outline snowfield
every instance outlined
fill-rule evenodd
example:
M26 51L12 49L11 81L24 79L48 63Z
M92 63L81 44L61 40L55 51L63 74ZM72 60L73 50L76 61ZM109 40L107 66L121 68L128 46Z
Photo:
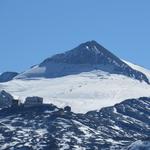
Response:
M63 107L67 105L71 106L73 111L79 113L84 113L91 110L95 110L104 107L113 105L122 101L129 98L136 98L144 96L150 97L150 86L145 81L141 82L125 76L116 74L111 74L98 70L93 71L80 73L75 75L70 75L62 77L46 79L47 78L36 78L28 80L15 79L9 82L3 83L0 84L0 90L5 90L11 93L14 97L19 98L23 102L27 96L39 96L44 98L44 103L53 103L59 107ZM146 74L150 79L150 71L138 66L128 63L132 67Z

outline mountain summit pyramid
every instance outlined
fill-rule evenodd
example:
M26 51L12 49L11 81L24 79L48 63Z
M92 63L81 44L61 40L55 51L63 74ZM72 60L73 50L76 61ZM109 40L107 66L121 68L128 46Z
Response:
M149 84L149 81L145 74L139 71L135 70L128 65L112 53L102 46L95 41L93 40L94 41L90 41L81 44L75 48L64 53L58 54L44 60L43 62L36 66L21 74L14 78L17 78L15 79L36 78L42 77L47 78L52 78L64 76L69 75L78 74L83 72L87 72L95 70L99 70L107 72L111 74L119 74L127 76L136 79L140 81L144 81Z
M106 49L100 45L95 41L91 41L84 43L73 49L64 53L55 55L52 57L47 59L42 63L53 62L59 63L76 64L92 64L90 65L99 64L104 65L114 63L110 61L113 60L114 60L118 63L120 63L120 60L114 55Z

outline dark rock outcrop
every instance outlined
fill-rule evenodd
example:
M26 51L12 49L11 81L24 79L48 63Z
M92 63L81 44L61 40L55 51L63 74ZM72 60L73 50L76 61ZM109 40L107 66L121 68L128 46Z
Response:
M0 108L6 108L11 107L13 99L13 96L10 94L3 90L1 91L0 92Z

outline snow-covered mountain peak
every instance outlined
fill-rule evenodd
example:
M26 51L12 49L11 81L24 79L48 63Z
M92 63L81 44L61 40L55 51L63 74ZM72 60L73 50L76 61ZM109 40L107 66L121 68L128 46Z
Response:
M41 63L18 75L11 81L4 83L0 83L0 90L5 90L10 93L14 96L24 101L25 97L30 96L38 96L44 98L44 103L48 103L50 102L60 107L63 107L67 105L71 106L75 112L86 112L90 110L93 110L112 105L122 101L123 99L142 97L144 96L149 97L150 95L150 84L149 86L150 72L145 69L120 59L116 56L100 45L94 41L90 41L82 44L71 50L64 53L55 55L45 60Z
M89 41L84 43L83 43L71 50L67 51L63 53L57 54L44 60L44 61L37 66L30 69L23 73L22 73L16 77L15 78L15 79L38 78L40 77L45 78L53 78L60 77L68 75L74 75L79 74L85 72L90 72L96 70L100 70L106 72L110 74L119 74L132 78L136 79L140 81L144 81L147 83L149 83L147 76L143 73L132 68L127 64L112 53L102 46L95 41Z

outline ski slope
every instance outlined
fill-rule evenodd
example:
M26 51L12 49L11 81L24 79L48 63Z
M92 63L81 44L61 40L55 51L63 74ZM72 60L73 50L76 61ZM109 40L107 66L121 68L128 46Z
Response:
M3 83L0 84L0 90L5 90L11 93L14 97L19 98L23 102L27 96L40 96L44 98L44 103L53 103L59 107L63 107L67 105L71 106L73 111L79 113L86 113L87 111L99 109L103 107L110 106L129 98L136 98L144 96L150 97L150 86L145 81L141 82L125 76L116 74L111 74L98 70L93 70L93 71L78 73L80 74L71 75L55 78L45 79L47 78L36 78L28 80L15 79L9 82ZM144 73L149 77L150 77L149 71L141 67L132 64L128 62L130 66Z

